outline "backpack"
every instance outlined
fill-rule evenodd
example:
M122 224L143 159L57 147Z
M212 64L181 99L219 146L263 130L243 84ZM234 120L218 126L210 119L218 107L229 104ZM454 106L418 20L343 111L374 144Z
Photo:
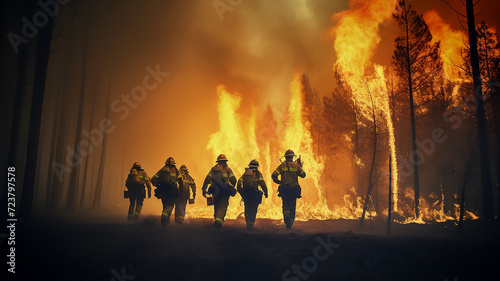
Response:
M130 172L127 177L126 184L127 188L137 188L142 186L143 185L138 173L136 169L131 169Z
M229 170L228 166L224 167L219 164L212 168L212 183L208 190L208 193L214 195L214 197L218 196L219 194L226 195L235 196L236 192L236 189L232 186L231 186L229 182L229 178L223 178L224 170Z
M219 188L224 189L229 185L228 180L223 178L224 169L222 166L218 165L212 169L212 182L216 184Z
M245 172L242 176L242 180L243 186L241 194L244 201L247 202L251 202L259 204L262 202L262 198L263 192L258 189L258 182L257 178L259 177L258 171L255 171L250 168L245 168Z
M161 188L166 190L177 189L177 181L176 177L171 175L171 169L167 167L165 167L160 170L159 181Z
M255 180L255 176L256 176L253 170L249 168L245 168L245 172L242 177L243 189L248 190L254 189L255 191L257 188L256 182Z

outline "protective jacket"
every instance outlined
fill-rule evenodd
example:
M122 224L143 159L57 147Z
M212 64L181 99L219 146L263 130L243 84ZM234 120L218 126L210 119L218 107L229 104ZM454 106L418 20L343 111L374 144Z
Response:
M275 170L271 176L274 182L278 184L285 184L285 185L294 183L298 183L298 178L299 176L303 178L307 175L306 174L300 165L295 162L291 161L286 161L282 163L281 163ZM281 180L277 179L280 174L281 176Z

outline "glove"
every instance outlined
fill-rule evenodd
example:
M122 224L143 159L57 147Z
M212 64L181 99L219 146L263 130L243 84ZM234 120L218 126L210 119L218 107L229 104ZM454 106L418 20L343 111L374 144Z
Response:
M268 198L268 194L266 193L264 194L265 198Z

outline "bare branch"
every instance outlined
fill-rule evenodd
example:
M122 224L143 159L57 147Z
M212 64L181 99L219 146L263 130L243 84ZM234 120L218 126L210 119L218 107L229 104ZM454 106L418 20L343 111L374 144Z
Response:
M441 1L443 2L451 8L456 14L461 16L465 18L467 18L466 16L459 12L446 1L442 0ZM465 6L465 3L464 4Z

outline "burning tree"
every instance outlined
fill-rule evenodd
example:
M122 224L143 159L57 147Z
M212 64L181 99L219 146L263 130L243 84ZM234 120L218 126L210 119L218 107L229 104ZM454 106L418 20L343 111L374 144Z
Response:
M440 72L442 64L439 58L439 42L431 44L432 36L427 25L424 20L422 15L417 14L410 5L406 5L405 1L400 1L396 7L396 11L393 15L398 28L398 35L395 40L396 46L393 57L393 63L396 74L401 78L399 86L403 90L408 92L409 98L412 139L412 150L415 202L415 215L418 219L420 212L419 160L417 148L416 125L416 118L415 114L418 106L428 100L432 91L432 82Z

